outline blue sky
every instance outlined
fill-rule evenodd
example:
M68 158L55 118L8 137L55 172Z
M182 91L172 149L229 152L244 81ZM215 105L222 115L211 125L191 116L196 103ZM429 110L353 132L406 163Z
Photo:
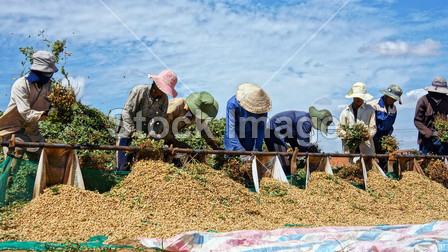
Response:
M416 101L426 92L422 89L436 76L448 77L447 68L448 1L340 0L293 1L106 1L42 1L38 3L29 1L0 1L0 58L2 73L0 77L0 110L5 110L9 101L9 92L14 79L22 70L20 63L23 59L18 47L31 45L36 49L46 49L36 34L43 29L50 40L67 39L67 51L73 52L65 67L80 88L83 102L106 112L122 107L132 86L148 83L147 73L156 74L168 67L179 75L177 89L180 97L187 97L191 92L209 91L220 104L219 118L225 116L225 103L235 92L238 85L244 82L251 82L262 86L271 95L273 106L270 115L286 110L307 110L310 105L320 109L327 108L337 117L350 100L344 97L354 82L361 81L366 83L369 92L376 98L380 97L380 90L393 83L401 86L404 90L403 105L398 105L398 116L394 134L401 142L401 148L416 148L417 132L412 122ZM313 137L326 152L341 151L341 142L332 135L328 141L318 134Z

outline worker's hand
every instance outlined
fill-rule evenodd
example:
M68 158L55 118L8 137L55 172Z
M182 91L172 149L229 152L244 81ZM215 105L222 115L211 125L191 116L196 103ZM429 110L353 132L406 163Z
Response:
M370 134L366 134L362 136L364 137L361 139L365 141L369 140L370 136Z
M241 155L240 157L242 162L245 163L247 163L252 162L253 158L253 156L249 155Z
M441 132L437 131L434 131L433 133L433 137L438 138L440 138L442 136Z

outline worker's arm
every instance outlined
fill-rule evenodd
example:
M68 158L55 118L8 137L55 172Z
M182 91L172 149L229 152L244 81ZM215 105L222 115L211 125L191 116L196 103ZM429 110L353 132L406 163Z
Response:
M123 108L121 116L122 120L123 127L125 131L122 137L126 136L127 137L131 137L132 135L135 131L135 125L134 118L137 112L138 105L141 100L141 92L139 92L135 90L131 90L131 91L125 104Z
M236 109L235 105L231 102L228 102L227 106L226 121L226 128L224 140L225 148L226 150L245 151L245 149L240 142L236 131L236 126L237 128L236 121Z
M30 122L37 122L46 119L45 110L40 111L32 109L32 101L30 101L31 97L31 92L33 92L31 88L29 83L23 78L21 78L15 82L12 88L11 93L11 99L16 103L17 109L20 114L25 121ZM37 96L36 100L40 98ZM46 88L45 86L41 88ZM49 109L49 104L47 109ZM48 85L50 84L45 84Z
M433 108L428 108L427 104L425 102L425 97L423 97L418 100L416 107L414 119L414 124L418 130L420 134L421 134L426 138L430 138L433 134L433 130L429 128L425 125L424 120L427 116L426 114L427 112L431 112ZM426 111L430 109L431 111Z

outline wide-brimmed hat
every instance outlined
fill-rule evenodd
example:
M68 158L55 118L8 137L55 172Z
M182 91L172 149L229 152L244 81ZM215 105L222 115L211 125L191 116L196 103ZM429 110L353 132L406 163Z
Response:
M373 96L367 93L365 84L361 82L357 82L355 83L354 83L352 88L350 89L350 93L345 96L347 98L360 98L364 100L364 101L368 101L374 98L373 97Z
M242 83L238 88L236 92L236 98L240 105L246 110L252 113L259 114L266 113L271 110L272 106L271 100L268 94L260 87L254 84L250 83Z
M203 91L201 92L197 92L193 93L187 97L186 102L192 114L197 118L201 120L210 119L215 118L218 112L219 108L218 102L216 101L210 93Z
M333 117L330 111L326 109L321 110L317 110L314 106L310 106L312 107L309 107L309 113L311 120L312 125L314 129L320 130L325 134L329 133L328 132L328 128L331 124L333 121Z
M397 85L396 84L392 84L387 88L389 89L384 90L380 90L380 92L398 101L399 101L400 104L402 104L401 100L401 96L403 92L401 88Z
M45 51L38 51L33 54L32 65L30 69L31 70L48 73L53 73L58 71L58 69L55 64L55 60L54 56L51 52Z
M424 88L426 90L431 92L444 93L444 94L448 93L448 91L447 82L445 78L441 77L435 77L433 80L431 85Z
M173 71L169 70L164 70L158 75L154 75L148 74L148 78L152 78L155 82L158 88L164 92L164 93L169 95L173 97L174 98L178 95L177 91L173 88L176 86L178 80L177 76Z

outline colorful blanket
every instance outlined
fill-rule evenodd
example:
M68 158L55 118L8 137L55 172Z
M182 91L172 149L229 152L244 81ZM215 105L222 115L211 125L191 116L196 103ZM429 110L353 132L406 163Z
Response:
M140 242L144 247L174 251L317 251L321 252L326 251L426 251L448 251L448 222L443 221L417 225L388 225L364 227L360 226L348 227L338 226L311 228L290 228L267 231L259 230L247 230L224 233L200 232L187 232L165 240L150 238L140 238Z

